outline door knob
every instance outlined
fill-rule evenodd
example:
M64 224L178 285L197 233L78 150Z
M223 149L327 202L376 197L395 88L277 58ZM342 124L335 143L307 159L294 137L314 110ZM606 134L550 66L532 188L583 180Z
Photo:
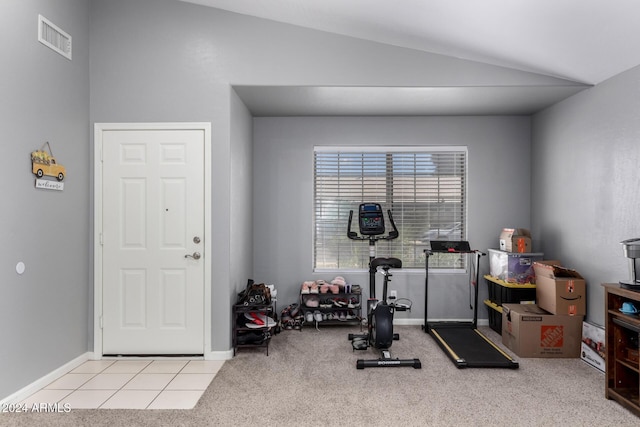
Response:
M191 258L197 260L201 258L201 254L199 252L195 252L192 254L187 254L186 253L185 258Z

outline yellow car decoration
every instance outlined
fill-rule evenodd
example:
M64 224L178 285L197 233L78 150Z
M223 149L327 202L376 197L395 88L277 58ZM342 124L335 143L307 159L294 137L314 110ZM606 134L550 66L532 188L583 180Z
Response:
M36 175L39 179L45 176L55 177L58 181L62 181L65 177L66 173L66 168L58 163L53 155L49 142L48 141L40 148L42 149L31 152L32 169L32 173ZM44 151L46 145L48 148L48 152Z

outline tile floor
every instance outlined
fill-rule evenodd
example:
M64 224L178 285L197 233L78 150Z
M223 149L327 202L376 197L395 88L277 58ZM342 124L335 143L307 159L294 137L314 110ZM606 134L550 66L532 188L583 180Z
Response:
M137 360L108 360L88 361L51 383L21 402L30 406L36 403L51 403L68 404L73 409L190 409L194 407L225 361L183 360Z

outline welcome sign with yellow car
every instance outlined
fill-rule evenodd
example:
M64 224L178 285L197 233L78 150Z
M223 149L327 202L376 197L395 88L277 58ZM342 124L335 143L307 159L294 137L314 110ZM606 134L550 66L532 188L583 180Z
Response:
M66 175L66 168L62 165L58 163L52 152L49 142L47 140L40 150L33 151L31 154L32 172L37 177L36 182L36 188L56 190L64 190L64 185L63 181ZM56 181L49 179L45 179L45 177L55 178ZM45 146L48 147L48 153L45 149Z

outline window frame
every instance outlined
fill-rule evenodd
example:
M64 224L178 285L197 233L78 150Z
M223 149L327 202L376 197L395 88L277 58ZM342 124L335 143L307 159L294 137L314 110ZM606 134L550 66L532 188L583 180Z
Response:
M462 238L467 240L468 218L469 178L469 151L467 146L461 145L431 145L409 146L342 146L321 145L313 147L313 153L312 202L312 236L311 241L312 247L311 260L313 272L321 273L326 272L356 272L367 271L367 268L352 267L318 268L316 255L317 247L317 208L316 204L317 198L316 194L317 190L317 162L316 153L357 154L370 154L383 153L392 155L406 153L434 153L443 152L462 153L464 157L462 164L464 169L462 177L463 182L461 188L462 194L460 200L462 211L461 217L463 225L461 230ZM440 267L432 266L435 257L444 256L449 258L452 254L432 254L430 260L430 270L439 273L466 273L468 267L465 255L458 255L459 259L456 263L461 267ZM425 271L416 262L416 266L406 267L402 270L410 272ZM351 229L357 231L357 205L354 209L354 220ZM355 244L359 244L366 248L368 246L366 241L358 242L354 240ZM382 203L386 218L386 205ZM387 218L387 233L390 228ZM363 200L362 203L369 202L369 200ZM346 222L345 224L345 239L346 235ZM394 215L394 219L397 224L397 219ZM383 245L386 242L378 242ZM413 248L419 248L416 244Z

